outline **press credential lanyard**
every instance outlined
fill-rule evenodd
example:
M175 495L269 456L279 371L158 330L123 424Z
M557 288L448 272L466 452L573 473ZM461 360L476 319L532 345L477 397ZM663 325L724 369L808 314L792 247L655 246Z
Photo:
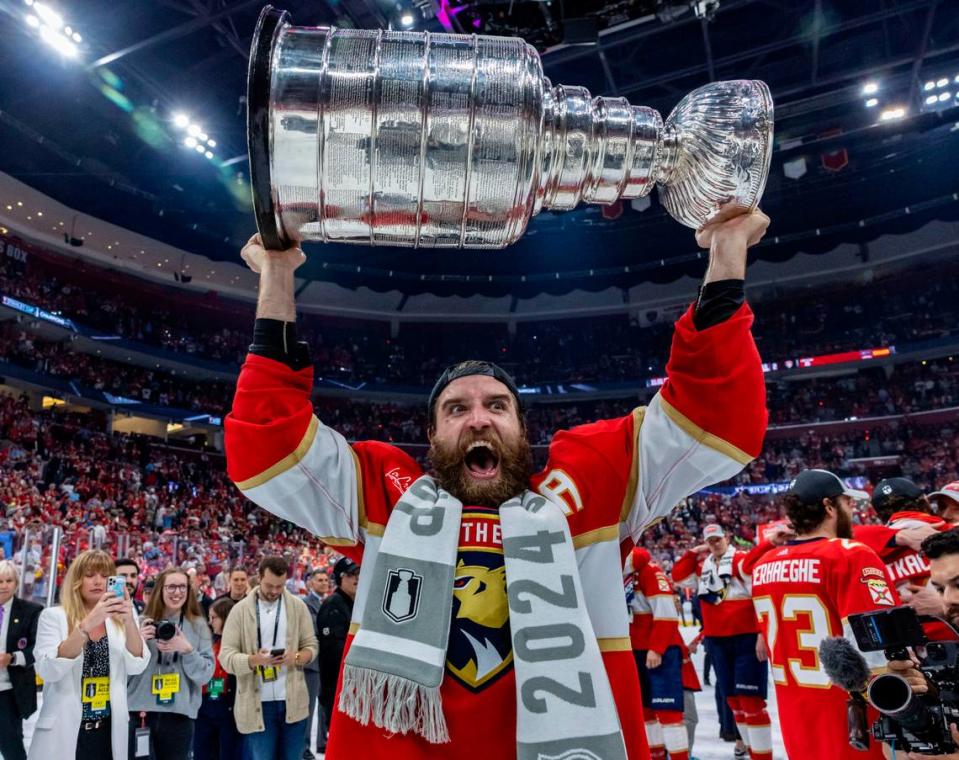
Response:
M257 649L258 653L262 648L262 639L259 603L259 591L255 592L255 604L257 628ZM281 593L277 604L271 650L276 648L283 595ZM260 666L260 670L261 678L266 682L271 681L275 681L277 678L276 666L271 665L269 666Z

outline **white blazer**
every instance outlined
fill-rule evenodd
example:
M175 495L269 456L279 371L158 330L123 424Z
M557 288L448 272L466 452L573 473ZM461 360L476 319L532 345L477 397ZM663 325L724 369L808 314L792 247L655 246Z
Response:
M83 655L70 659L57 656L58 646L69 634L66 616L62 606L44 609L40 614L34 651L37 673L44 680L42 704L35 728L27 760L47 760L58 757L74 758L82 715L81 690ZM145 643L140 657L135 657L126 649L124 631L108 620L106 624L110 662L110 695L113 760L127 760L128 742L127 677L141 672L149 665L150 653Z

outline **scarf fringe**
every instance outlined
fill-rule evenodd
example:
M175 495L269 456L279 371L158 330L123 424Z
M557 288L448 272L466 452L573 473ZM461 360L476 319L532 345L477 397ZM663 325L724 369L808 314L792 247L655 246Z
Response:
M406 734L413 731L432 744L448 743L450 739L443 711L439 686L428 687L398 676L344 663L343 680L338 709L366 727L372 718L373 724L392 733Z

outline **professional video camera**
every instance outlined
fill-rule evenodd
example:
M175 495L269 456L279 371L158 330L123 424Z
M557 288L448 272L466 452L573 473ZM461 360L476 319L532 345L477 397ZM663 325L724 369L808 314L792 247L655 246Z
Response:
M881 718L872 726L872 736L879 741L890 743L898 750L936 755L957 752L957 746L952 740L949 727L950 723L959 723L959 632L937 618L922 618L950 628L957 639L953 641L929 641L924 632L921 620L910 607L898 608L851 615L848 619L860 651L883 651L887 660L911 660L908 648L912 651L929 686L928 693L916 695L905 679L893 673L882 674L869 682L866 699L881 713Z

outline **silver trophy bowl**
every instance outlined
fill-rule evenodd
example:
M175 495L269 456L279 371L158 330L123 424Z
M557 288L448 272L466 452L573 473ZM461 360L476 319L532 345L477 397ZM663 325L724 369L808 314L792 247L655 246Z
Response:
M267 248L283 248L306 241L445 248L502 248L521 238L531 217L543 209L568 210L582 202L602 204L644 196L658 184L661 203L673 218L690 227L700 228L721 214L756 208L769 172L773 129L773 104L766 84L757 80L715 82L687 94L664 122L657 111L616 98L592 97L585 88L551 84L544 76L538 53L520 38L291 26L288 13L266 6L260 15L253 41L248 78L248 136L254 205L259 232Z

